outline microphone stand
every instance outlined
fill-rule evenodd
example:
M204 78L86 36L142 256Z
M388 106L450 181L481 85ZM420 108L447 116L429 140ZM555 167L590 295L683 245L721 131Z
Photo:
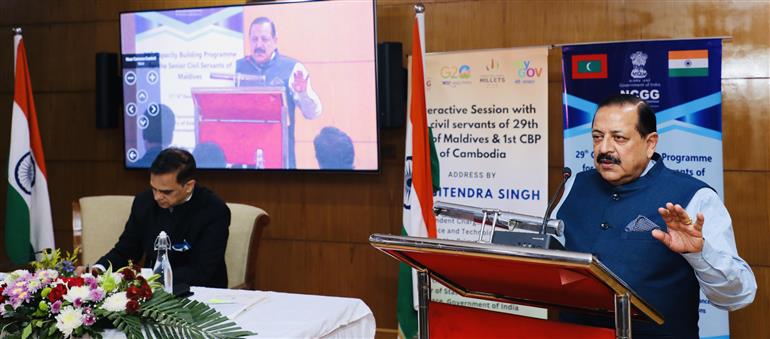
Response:
M549 216L555 207L554 203L556 202L556 199L564 188L565 185L568 179L571 177L572 173L571 169L568 167L564 167L563 172L563 179L560 184L559 187L555 193L551 198L548 205L544 217L543 215L543 220L540 232L540 234L545 234L546 227Z
M563 171L563 179L557 191L551 199L541 222L539 232L535 233L517 232L506 232L498 231L493 234L492 243L532 248L555 249L564 249L563 245L553 235L546 232L547 227L549 223L549 215L555 206L556 198L565 186L566 182L571 176L572 173L570 167L565 167Z

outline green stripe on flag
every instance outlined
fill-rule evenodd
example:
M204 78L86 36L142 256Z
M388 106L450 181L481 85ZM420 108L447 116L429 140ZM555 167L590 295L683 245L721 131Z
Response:
M24 200L12 186L8 184L6 210L5 237L6 253L13 263L18 264L27 263L32 260L34 256L30 240L30 218L28 206Z
M440 182L440 169L439 158L436 149L432 131L432 128L428 128L429 137L430 157L431 165L431 169L432 183L433 193L439 191L441 187Z
M669 77L697 77L708 76L708 68L669 68Z
M407 339L416 338L418 333L418 317L417 312L414 308L413 303L413 288L411 267L403 263L399 263L398 289L397 300L397 318L399 325L399 331L402 336ZM405 229L402 226L402 235L408 235Z

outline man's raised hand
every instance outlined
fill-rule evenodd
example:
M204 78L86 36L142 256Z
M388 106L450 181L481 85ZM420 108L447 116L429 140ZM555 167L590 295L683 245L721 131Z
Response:
M678 253L692 253L701 251L704 244L704 240L702 231L704 222L704 214L698 213L694 222L689 216L682 206L673 204L669 202L658 210L668 228L668 233L657 229L652 231L652 236L661 242L671 250Z

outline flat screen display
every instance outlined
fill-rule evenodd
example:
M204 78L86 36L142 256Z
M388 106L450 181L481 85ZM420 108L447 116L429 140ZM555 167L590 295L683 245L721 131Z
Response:
M161 149L178 146L192 152L199 168L246 170L378 170L378 137L376 105L376 38L373 0L350 1L272 2L265 4L120 13L121 55L125 144L124 159L127 168L148 168Z

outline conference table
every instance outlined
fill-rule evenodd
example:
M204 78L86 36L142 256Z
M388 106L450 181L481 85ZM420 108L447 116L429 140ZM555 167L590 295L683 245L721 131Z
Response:
M266 291L235 290L198 287L191 287L193 294L190 298L205 303L219 311L223 315L229 317L244 329L258 334L247 338L373 338L375 333L375 320L369 307L360 299L313 295L296 294ZM114 329L105 334L105 338L126 338L123 334Z

